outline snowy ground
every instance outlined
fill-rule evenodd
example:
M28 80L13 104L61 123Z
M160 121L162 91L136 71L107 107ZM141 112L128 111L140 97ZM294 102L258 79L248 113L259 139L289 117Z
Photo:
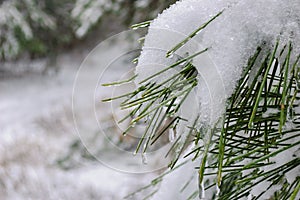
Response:
M88 89L93 82L93 77L99 73L99 66L109 56L101 56L94 54L87 62L90 67L80 73L80 92L76 94L75 102L77 130L76 132L72 114L72 91L76 74L80 65L82 56L73 53L59 56L58 63L61 69L57 75L45 76L38 74L30 74L20 77L5 77L0 80L0 189L0 199L75 199L120 199L127 194L148 183L156 175L152 173L134 173L135 168L143 168L141 158L137 156L134 159L134 167L131 166L133 161L127 162L126 158L112 150L102 136L90 145L97 148L98 155L97 160L88 153L81 140L92 137L100 130L95 120L95 114L90 112L95 107L90 102ZM109 109L103 109L108 106L96 105L97 116L101 121L110 118ZM126 45L107 45L104 52L108 55L127 49ZM101 98L105 97L106 90L98 90L96 98ZM146 172L153 169L151 163L147 167ZM116 71L112 74L116 76L123 74ZM105 76L105 81L111 78ZM113 121L105 121L110 124ZM122 163L122 167L117 167Z

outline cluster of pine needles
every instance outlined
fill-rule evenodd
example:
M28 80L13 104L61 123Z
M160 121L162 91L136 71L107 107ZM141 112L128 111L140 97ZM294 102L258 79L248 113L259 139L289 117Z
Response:
M293 182L288 181L286 174L300 167L300 158L296 155L291 155L292 159L286 162L280 163L280 158L297 150L300 151L300 110L299 106L300 98L300 78L299 55L294 55L292 43L286 44L283 48L279 49L280 40L271 49L266 45L259 46L244 68L243 73L232 96L228 99L225 113L214 127L204 133L202 129L197 128L198 118L190 129L189 135L194 138L187 137L185 142L179 146L180 132L176 137L170 150L180 149L170 164L170 170L166 172L154 180L150 184L128 196L129 197L152 186L156 186L162 181L164 176L184 165L186 163L176 164L180 156L196 158L201 157L201 162L198 168L199 189L186 199L194 199L198 196L202 197L204 191L213 190L214 198L237 200L247 196L253 199L259 199L265 193L274 188L272 199L284 200L288 199L295 200L300 188L300 175L294 178ZM181 117L179 111L181 106L193 89L198 85L196 68L192 65L192 59L196 56L209 50L205 49L195 54L179 59L175 63L152 75L139 83L139 87L134 91L120 96L102 100L107 101L123 98L124 100L120 105L122 109L130 109L130 113L119 122L132 118L130 125L124 135L137 123L141 121L146 121L147 127L136 148L135 153L140 152L145 153L150 144L154 144L169 129L176 129L179 122L189 120ZM220 12L168 52L166 57L171 55L221 14ZM169 70L176 68L177 72L162 82L156 83L155 78ZM262 183L268 188L261 193L251 196L251 190L256 186ZM127 80L103 85L106 86L116 85L134 81L135 76ZM185 147L193 142L194 146L193 150L183 155ZM134 25L134 28L147 27L151 21ZM159 129L167 118L171 119L163 129ZM153 190L145 199L155 194L157 190ZM203 138L204 134L210 136Z

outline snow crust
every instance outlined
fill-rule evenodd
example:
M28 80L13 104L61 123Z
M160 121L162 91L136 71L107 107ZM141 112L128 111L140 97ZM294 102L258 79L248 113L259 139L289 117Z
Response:
M267 44L271 49L279 36L281 47L291 41L293 42L294 50L294 54L298 54L300 50L299 38L300 20L300 2L296 0L280 1L269 0L263 1L256 0L252 1L246 0L204 0L200 1L196 0L184 0L179 1L161 14L151 23L138 64L136 72L139 76L138 82L144 79L148 76L164 68L175 61L171 58L166 58L166 52L170 50L203 24L209 20L218 13L223 10L225 11L203 30L184 46L174 53L178 56L185 57L191 55L205 48L210 48L207 53L193 59L193 63L197 68L199 75L199 87L197 88L198 98L200 105L200 111L202 120L214 124L224 109L225 100L232 94L243 68L247 63L248 59L254 54L256 49L260 45ZM171 76L172 72L168 72L154 80L156 81L164 79Z

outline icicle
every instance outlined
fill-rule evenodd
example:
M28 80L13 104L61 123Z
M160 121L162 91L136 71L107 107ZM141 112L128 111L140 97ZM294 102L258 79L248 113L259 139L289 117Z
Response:
M142 152L144 152L145 153L147 149L148 145L148 143L146 142L144 142Z
M292 106L289 106L287 110L287 119L288 121L292 121L294 118L294 111Z
M205 200L205 191L204 182L202 181L199 185L199 196L200 200Z
M295 119L293 107L292 106L288 106L287 110L287 114L286 121L284 125L283 129L287 131L291 130L295 128L295 124L293 122L294 118Z
M170 142L174 142L175 138L175 133L173 128L169 130L169 140Z
M142 163L145 165L149 164L148 163L146 153L142 153L141 156L142 154Z
M216 185L216 197L219 197L220 191L220 189L217 182Z

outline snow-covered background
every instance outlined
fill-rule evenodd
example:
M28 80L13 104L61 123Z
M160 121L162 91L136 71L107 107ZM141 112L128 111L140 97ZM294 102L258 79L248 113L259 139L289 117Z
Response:
M79 135L74 122L72 110L72 93L75 79L85 54L76 51L59 55L57 64L60 68L58 74L50 75L42 75L38 73L32 73L17 77L10 77L4 76L0 81L0 183L0 199L6 200L29 199L107 199L120 199L129 193L148 183L154 177L156 173L130 173L126 171L132 167L121 154L117 154L106 137L101 133L98 140L91 142L87 149L79 138L92 138L100 129L97 123L92 123L95 119L95 114L89 111L94 109L94 105L87 96L90 89L96 89L91 77L103 71L103 63L107 62L108 57L102 54L101 51L90 55L86 62L89 67L80 72L80 83L82 87L75 99L76 103L75 107L76 113L77 126L80 127ZM96 105L99 118L102 128L107 125L113 129L111 138L119 138L120 132L111 117L112 113L109 104L101 107L100 102L111 89L99 88ZM117 40L114 46L109 43L102 51L109 55L119 55L129 49L130 42ZM105 82L115 78L119 79L124 72L116 68L114 72L110 72L111 77L105 77ZM96 159L87 152L93 147L98 152L102 152ZM143 169L142 159L138 156L134 157L131 152L137 166ZM30 65L43 65L43 60L26 64ZM108 161L112 166L105 165ZM25 64L19 62L20 66ZM117 166L122 163L122 167ZM148 167L148 171L153 168Z
M151 171L166 166L158 164L156 159L149 159L152 155L143 156L139 155L133 156L132 149L136 143L136 139L125 139L121 138L122 128L115 124L119 111L113 111L110 104L101 103L101 99L107 97L114 89L99 87L103 83L122 78L132 67L131 56L122 55L132 48L131 44L137 41L130 38L115 39L109 42L99 51L94 51L80 68L89 51L101 41L116 33L129 28L131 24L153 18L174 0L167 1L147 0L134 1L120 0L113 1L99 0L57 0L52 1L44 0L39 1L31 0L9 0L0 2L0 148L0 200L27 199L119 199L148 183L158 173ZM102 74L104 79L98 80L105 68L111 61L116 66Z

